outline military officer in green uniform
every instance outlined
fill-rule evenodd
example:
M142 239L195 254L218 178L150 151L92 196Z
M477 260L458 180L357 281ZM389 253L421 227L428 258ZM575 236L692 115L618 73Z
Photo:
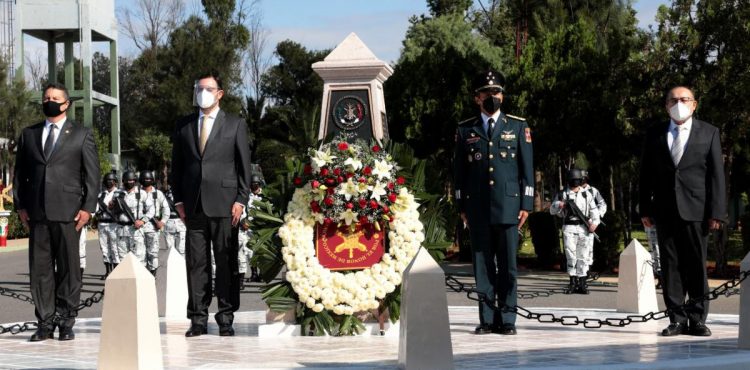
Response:
M511 307L517 304L517 263L516 259L519 237L518 230L523 224L533 206L533 156L531 132L525 119L503 113L500 108L503 99L504 81L502 74L492 70L481 73L474 82L474 99L480 110L478 115L459 124L456 136L454 167L456 198L462 220L470 233L474 272L478 291L492 298L498 308L504 303ZM494 312L486 303L479 303L480 325L475 329L476 334L497 333L507 335L516 335L515 312Z

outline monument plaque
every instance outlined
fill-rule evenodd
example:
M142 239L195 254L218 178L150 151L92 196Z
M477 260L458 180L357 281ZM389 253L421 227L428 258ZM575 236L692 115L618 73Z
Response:
M383 84L394 70L386 63L378 59L355 34L351 33L322 61L313 64L312 68L320 75L324 82L324 88L321 111L321 118L318 139L323 140L329 139L342 132L351 134L353 139L376 140L388 139L388 132L383 91Z

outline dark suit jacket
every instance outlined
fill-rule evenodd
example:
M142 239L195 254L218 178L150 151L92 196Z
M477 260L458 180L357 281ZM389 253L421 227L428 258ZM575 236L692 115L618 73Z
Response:
M652 217L657 220L677 216L686 221L704 221L710 218L726 221L726 193L724 171L719 131L715 126L693 118L692 127L681 159L676 167L673 163L667 141L669 122L654 125L647 132L641 164L640 183L640 211L642 217Z
M13 186L14 190L14 205L17 210L25 209L32 220L38 221L45 219L60 222L72 222L80 209L93 213L96 208L96 198L99 188L100 173L98 155L92 130L79 124L67 119L58 137L54 150L47 161L43 153L42 137L45 121L41 122L23 129L18 140Z
M200 196L201 206L204 214L209 217L231 217L231 210L233 203L247 204L249 192L249 181L250 154L247 136L247 125L243 119L219 110L208 138L203 157L199 153L198 114L194 113L179 120L172 138L173 142L172 165L170 183L175 203L183 202L188 219L195 213L197 202Z

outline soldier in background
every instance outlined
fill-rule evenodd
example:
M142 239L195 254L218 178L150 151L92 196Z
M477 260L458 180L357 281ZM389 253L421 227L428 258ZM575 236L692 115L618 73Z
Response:
M118 252L120 260L124 259L128 252L133 253L144 266L146 265L146 247L144 241L144 225L154 217L154 208L152 199L142 190L136 184L136 174L132 171L126 171L122 177L122 181L123 189L118 190L114 197L111 206L114 211L120 225L119 233Z
M105 268L105 273L101 278L103 281L120 262L117 245L119 225L112 211L108 206L111 202L117 190L117 178L115 173L111 172L104 176L103 183L105 189L100 192L97 198L97 204L95 213L98 226L98 231L99 243Z
M567 178L568 184L565 190L557 195L550 207L550 213L563 218L563 240L567 263L567 272L570 278L569 286L565 293L570 294L576 293L588 294L587 281L589 266L593 263L592 256L594 233L600 222L599 211L593 196L582 189L583 178L582 171L578 169L570 169ZM583 219L578 216L579 211L588 219Z
M152 201L154 212L154 216L143 226L144 240L146 247L146 267L155 277L159 264L159 259L160 239L161 233L170 217L169 213L169 204L163 192L159 190L154 186L155 180L154 172L149 170L141 171L140 182L143 190Z
M454 162L454 179L457 203L461 218L470 232L474 272L478 291L493 301L499 309L504 305L514 307L517 301L517 253L520 227L524 224L533 206L534 190L533 153L531 131L525 119L500 112L504 89L504 78L499 72L490 70L477 76L474 82L474 100L480 111L475 117L460 123L456 135ZM508 335L516 335L515 313L494 311L485 301L479 304L480 324L475 330L475 334L494 333Z
M581 189L593 198L599 213L600 221L600 225L606 226L603 220L603 218L607 211L608 210L606 202L598 189L589 184L589 177L588 170L581 170L583 178L583 182L581 186ZM590 261L589 270L593 262L594 238L590 239L591 244L588 249L590 254L588 261Z
M166 198L169 208L169 218L166 223L164 231L167 247L171 253L172 248L183 256L185 254L186 226L180 218L175 207L174 200L171 188L169 188L166 194Z
M239 247L239 261L240 289L244 291L244 281L248 266L250 264L251 272L250 282L256 282L261 281L256 267L252 266L250 263L253 253L248 244L252 236L251 224L252 218L249 211L255 207L253 202L261 200L262 186L263 181L260 175L256 174L251 175L249 200L247 206L244 210L240 223L240 231L238 235Z

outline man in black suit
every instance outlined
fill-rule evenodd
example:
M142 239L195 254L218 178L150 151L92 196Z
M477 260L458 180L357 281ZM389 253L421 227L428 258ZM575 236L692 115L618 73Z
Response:
M726 191L719 131L716 127L692 117L697 105L693 92L687 87L679 86L669 90L665 104L672 121L656 125L647 132L641 164L640 183L640 206L642 222L646 227L657 226L663 284L663 297L667 308L673 310L670 314L670 325L661 332L664 337L685 334L700 336L710 336L711 332L705 325L708 309L708 301L680 310L676 309L685 303L686 292L690 298L699 298L708 293L706 268L707 238L709 230L719 230L726 216Z
M40 341L53 338L55 323L59 328L59 340L74 340L75 306L79 305L82 280L79 264L79 240L81 229L88 221L91 213L95 212L100 174L98 156L92 130L66 118L66 111L70 106L68 91L63 85L54 83L44 87L43 110L47 120L25 128L18 139L14 178L14 205L24 226L30 229L29 254L30 284L38 321L38 328L29 341ZM62 317L55 322L55 312Z
M235 311L239 308L238 235L238 224L249 195L249 178L250 158L246 124L243 119L225 112L219 108L219 101L223 97L222 80L217 74L208 74L200 77L195 86L195 99L201 110L178 121L173 137L172 170L170 181L177 212L187 226L186 259L189 295L187 314L192 323L186 334L187 338L207 333L208 308L212 298L211 276L211 247L213 250L216 266L215 277L215 294L218 300L218 311L215 315L221 337L235 335L232 326Z

